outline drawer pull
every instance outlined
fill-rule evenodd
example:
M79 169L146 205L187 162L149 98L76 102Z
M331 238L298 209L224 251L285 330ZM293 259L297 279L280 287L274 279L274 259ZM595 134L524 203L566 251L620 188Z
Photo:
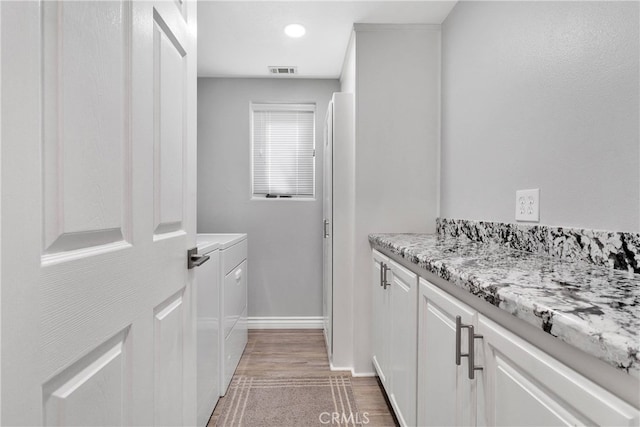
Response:
M238 269L235 273L235 280L238 281L241 279L242 275L242 269Z

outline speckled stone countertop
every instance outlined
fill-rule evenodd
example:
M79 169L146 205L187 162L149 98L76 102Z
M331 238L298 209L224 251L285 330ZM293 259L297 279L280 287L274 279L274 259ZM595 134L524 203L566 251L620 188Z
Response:
M550 257L511 249L500 244L475 242L464 238L442 237L424 234L372 234L368 237L373 246L387 250L531 324L635 377L640 379L640 275L591 265L586 263L561 261Z

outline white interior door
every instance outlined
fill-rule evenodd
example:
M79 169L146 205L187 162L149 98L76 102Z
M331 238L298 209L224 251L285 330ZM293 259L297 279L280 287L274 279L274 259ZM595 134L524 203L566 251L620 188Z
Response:
M141 2L113 1L1 2L2 171L1 348L1 421L3 425L178 425L195 423L194 295L191 285L193 273L186 268L186 249L195 245L196 61L196 2L172 1Z
M332 360L333 348L333 275L333 190L333 100L329 104L325 121L323 165L323 216L324 220L323 229L324 236L323 241L323 307L324 329L328 352L330 360Z

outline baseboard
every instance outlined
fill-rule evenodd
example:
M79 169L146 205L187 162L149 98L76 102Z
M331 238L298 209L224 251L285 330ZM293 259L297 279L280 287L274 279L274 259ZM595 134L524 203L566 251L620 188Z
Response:
M323 317L319 316L308 316L304 317L248 317L248 329L323 329Z
M377 374L374 372L360 372L356 373L353 369L351 369L352 377L375 377Z
M333 363L329 362L330 368L331 371L335 371L339 372L344 371L351 373L352 372L352 368L350 367L342 367L334 366Z

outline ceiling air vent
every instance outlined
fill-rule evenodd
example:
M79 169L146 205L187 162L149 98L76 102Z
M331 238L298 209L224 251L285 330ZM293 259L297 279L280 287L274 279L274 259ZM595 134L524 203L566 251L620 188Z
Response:
M270 75L292 75L297 74L297 67L293 66L270 66L268 67Z

